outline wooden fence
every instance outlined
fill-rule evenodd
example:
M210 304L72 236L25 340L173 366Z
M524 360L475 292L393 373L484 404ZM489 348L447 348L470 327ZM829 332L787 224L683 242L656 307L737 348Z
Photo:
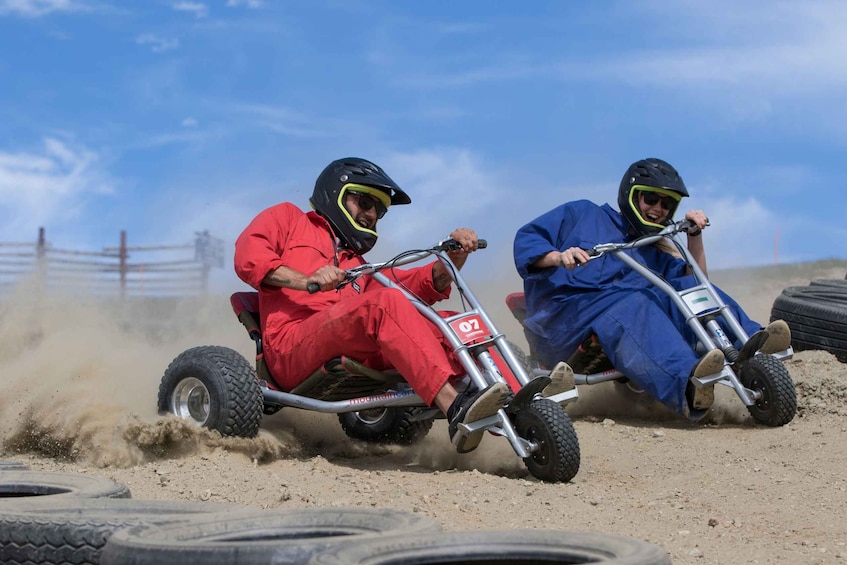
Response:
M128 246L125 230L120 233L120 244L115 247L104 247L102 251L91 251L64 249L54 246L46 240L44 228L40 228L37 241L28 243L0 242L0 294L22 285L31 285L47 292L52 290L77 294L82 293L106 297L186 296L204 294L208 289L209 272L213 268L224 267L223 241L211 236L208 231L198 232L193 242L184 244L151 246Z

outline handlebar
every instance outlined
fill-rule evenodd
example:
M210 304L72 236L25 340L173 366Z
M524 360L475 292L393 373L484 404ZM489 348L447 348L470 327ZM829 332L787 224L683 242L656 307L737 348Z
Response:
M384 268L414 262L436 253L443 252L457 251L462 249L461 244L452 238L448 238L427 249L403 252L390 260L382 263L368 263L346 270L346 279L336 287L336 290L361 276L381 270ZM307 284L307 290L311 295L320 291L320 284L313 282ZM478 249L483 249L487 248L487 240L483 239L478 239L477 243Z
M645 235L626 243L608 243L595 245L594 247L585 250L592 258L600 256L608 252L612 252L620 250L632 249L652 244L664 237L672 237L679 233L688 233L699 229L695 223L683 218L682 220L672 223L660 231L654 234ZM707 219L706 226L710 225Z

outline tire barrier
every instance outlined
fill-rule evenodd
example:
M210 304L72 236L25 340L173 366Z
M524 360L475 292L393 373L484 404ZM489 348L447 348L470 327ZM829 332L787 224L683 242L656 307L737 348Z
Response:
M423 563L449 565L482 562L497 565L528 563L597 563L632 565L671 563L666 550L648 542L616 535L544 530L442 532L438 523L429 518L400 510L367 508L321 508L261 511L234 504L222 503L131 499L128 488L109 479L95 476L20 470L0 471L0 564L27 564L184 565L311 563L317 565L358 564L382 565Z
M28 470L29 466L23 463L15 461L4 460L0 460L0 472L5 471L24 470Z
M782 293L774 302L771 313L771 320L782 319L789 325L792 333L792 345L796 351L817 349L831 352L842 362L847 362L847 280L814 280L807 287L795 286L785 288Z
M599 563L621 565L659 565L672 563L668 553L659 546L636 539L612 535L543 530L512 530L508 531L456 532L405 537L384 537L351 543L324 551L309 561L313 565L412 565L416 564L461 565L476 563L517 565L522 563L565 564Z
M0 472L0 512L9 504L17 505L21 503L33 504L37 501L41 503L46 500L56 504L63 503L67 499L118 498L130 498L130 491L126 486L104 477L64 473L16 470Z
M236 505L200 502L141 500L120 498L64 499L59 503L53 500L24 498L17 504L5 504L0 507L0 564L87 564L100 562L100 555L110 536L120 529L136 526L181 523L201 515L245 511L246 507Z
M182 525L162 526L138 526L116 532L108 541L101 555L100 563L104 565L153 565L186 564L221 565L256 563L292 564L306 563L314 556L334 547L385 535L408 536L440 532L440 526L431 519L408 512L386 509L344 508L313 508L287 511L259 511L247 513L199 518Z

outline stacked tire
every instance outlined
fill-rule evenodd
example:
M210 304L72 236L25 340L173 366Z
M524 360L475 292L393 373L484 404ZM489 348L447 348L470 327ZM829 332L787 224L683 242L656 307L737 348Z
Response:
M217 512L228 512L244 509L237 505L180 501L142 500L131 499L129 489L122 484L103 477L75 474L32 471L25 465L9 461L0 461L0 564L82 564L99 563L102 551L111 535L124 528L145 525L165 525L183 522L197 516Z
M496 532L443 532L436 521L415 513L379 508L319 508L262 511L232 504L200 502L131 499L128 487L107 478L87 475L30 471L26 465L10 461L0 461L0 564L76 564L167 565L269 563L351 564L356 563L387 564L495 562L504 563L613 563L634 565L671 563L667 552L657 545L624 536L539 530L516 530Z
M809 350L823 350L831 352L842 362L847 362L847 276L845 280L835 279L824 279L814 280L807 286L793 286L785 288L775 301L771 313L771 321L782 318L789 326L792 333L792 345L796 351Z

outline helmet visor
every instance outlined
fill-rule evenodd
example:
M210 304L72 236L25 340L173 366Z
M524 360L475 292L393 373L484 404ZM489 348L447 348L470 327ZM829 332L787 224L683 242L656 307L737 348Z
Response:
M388 208L391 204L391 197L382 190L370 186L351 183L343 185L339 195L339 204L342 205L346 194L355 194L358 198L358 205L362 210L367 211L376 206L377 218L380 219L384 216Z
M663 210L667 212L664 222L671 221L682 196L678 193L671 190L641 185L633 185L630 190L628 203L637 216L645 226L661 229L666 225L650 221L643 216L639 201L639 196L643 197L645 204L652 206L659 204Z

